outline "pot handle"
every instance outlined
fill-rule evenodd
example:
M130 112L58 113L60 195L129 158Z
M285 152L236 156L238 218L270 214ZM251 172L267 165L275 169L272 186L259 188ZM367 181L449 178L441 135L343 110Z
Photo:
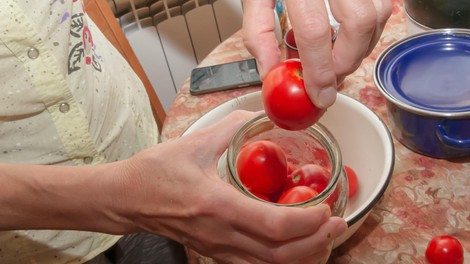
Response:
M439 124L437 127L437 135L438 137L443 143L452 147L459 148L470 148L470 139L460 139L454 138L448 135L444 128L443 124Z

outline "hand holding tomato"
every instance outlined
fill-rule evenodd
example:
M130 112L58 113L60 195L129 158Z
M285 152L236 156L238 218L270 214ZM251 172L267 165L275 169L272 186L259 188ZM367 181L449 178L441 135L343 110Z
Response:
M299 130L304 129L312 125L319 120L325 111L325 109L321 109L315 106L310 99L304 87L304 80L302 74L303 69L300 60L287 60L278 64L269 71L264 79L262 87L262 93L263 103L267 116L277 125L282 128L289 130Z
M326 108L333 104L336 97L338 84L348 75L353 72L361 65L361 61L370 54L378 41L386 23L392 12L393 6L390 0L336 1L330 7L335 19L341 22L334 45L331 44L331 33L327 30L331 23L327 9L323 1L299 0L285 0L289 24L295 32L297 40L296 44L298 48L300 57L305 67L305 82L308 88L311 99L319 106ZM244 43L248 50L257 60L261 76L266 76L267 72L279 62L281 54L276 36L274 23L275 19L273 10L274 0L255 0L253 1L244 1L243 35Z

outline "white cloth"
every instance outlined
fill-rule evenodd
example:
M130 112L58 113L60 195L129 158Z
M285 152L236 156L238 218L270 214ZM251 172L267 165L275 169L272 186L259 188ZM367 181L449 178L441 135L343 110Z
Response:
M71 165L96 164L124 159L158 142L158 130L154 120L146 92L141 82L119 53L106 39L86 14L81 0L0 0L0 163ZM115 243L120 237L97 233L72 231L23 231L0 232L0 263L79 263L89 260Z

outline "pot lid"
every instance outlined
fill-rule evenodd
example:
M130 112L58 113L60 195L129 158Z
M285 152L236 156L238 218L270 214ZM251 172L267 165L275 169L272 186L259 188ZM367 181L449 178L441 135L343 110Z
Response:
M470 1L466 0L405 0L405 13L418 23L434 29L443 28L470 28Z
M385 50L377 60L374 71L374 78L378 87L387 98L396 104L413 111L426 114L433 113L446 116L465 115L470 114L470 30L462 29L448 29L444 30L432 30L419 34L411 36L396 43Z

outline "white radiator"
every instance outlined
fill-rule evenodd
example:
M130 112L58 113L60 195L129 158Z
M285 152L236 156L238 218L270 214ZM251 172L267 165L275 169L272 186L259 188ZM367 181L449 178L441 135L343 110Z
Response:
M195 67L221 42L241 28L242 22L242 0L107 0L113 10L136 55L141 63L166 111L168 110L178 90L190 75L191 70Z

